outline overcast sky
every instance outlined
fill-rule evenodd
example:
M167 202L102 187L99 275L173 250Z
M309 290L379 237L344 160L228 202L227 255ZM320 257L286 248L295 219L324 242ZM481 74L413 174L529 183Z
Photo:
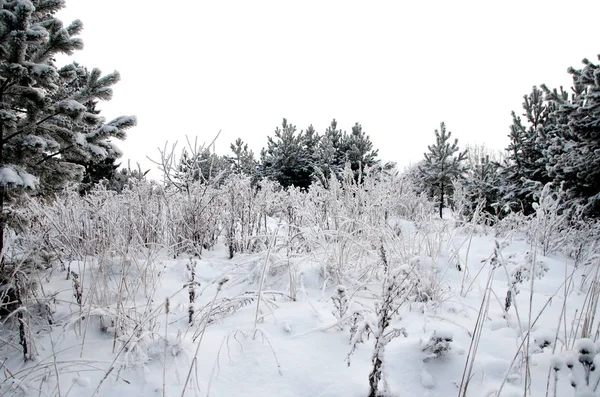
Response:
M522 96L534 85L570 86L569 66L579 67L584 56L595 61L600 50L600 31L597 24L600 1L347 1L247 1L67 0L67 7L58 15L66 24L77 18L84 22L84 50L75 53L71 59L108 73L118 69L123 79L116 87L113 100L101 106L107 120L120 115L137 114L139 122L121 145L125 158L149 167L146 156L155 157L165 142L184 141L186 135L208 142L221 130L216 146L217 153L226 154L230 143L239 137L248 142L257 155L283 117L303 130L311 123L321 134L334 117L342 129L350 131L355 122L360 122L384 160L394 161L403 166L421 159L442 120L461 144L480 143L499 149L506 147L512 109L521 113Z

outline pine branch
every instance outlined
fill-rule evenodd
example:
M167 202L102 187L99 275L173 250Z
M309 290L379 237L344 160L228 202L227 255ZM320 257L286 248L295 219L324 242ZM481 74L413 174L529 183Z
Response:
M41 120L37 122L33 122L29 124L26 126L3 139L3 143L4 143L17 136L23 133L32 127L37 126L60 114L60 112L56 113L48 116Z
M36 167L37 166L50 159L64 153L68 150L74 146L74 144L72 144L59 151L52 154L46 156L42 159L36 163Z

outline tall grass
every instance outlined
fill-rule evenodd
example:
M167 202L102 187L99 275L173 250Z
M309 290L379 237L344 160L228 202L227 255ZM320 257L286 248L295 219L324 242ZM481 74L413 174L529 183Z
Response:
M494 287L494 269L501 267L508 281L512 277L499 245L485 263L475 263L474 243L479 234L491 231L479 215L457 226L450 221L436 219L434 205L413 190L409 179L402 175L377 174L358 183L349 169L343 179L315 185L307 192L292 188L285 190L266 180L258 186L249 178L235 175L221 182L201 181L161 185L143 180L133 181L119 194L100 185L82 197L68 190L49 201L31 197L21 202L19 224L8 234L6 255L11 267L3 269L0 308L7 331L0 336L6 349L19 350L24 360L37 359L28 372L13 371L6 362L1 365L10 375L0 385L0 393L8 394L31 380L39 380L43 373L57 385L67 365L57 358L63 353L53 350L49 357L38 357L36 338L48 336L33 313L45 313L45 331L63 327L63 335L74 330L79 338L79 364L83 365L92 331L110 339L114 362L96 369L102 375L94 394L99 393L106 379L120 379L121 370L150 360L145 347L159 344L163 363L162 393L166 395L168 331L179 319L173 298L187 293L188 303L184 322L192 331L181 335L197 345L182 395L187 392L193 371L197 370L201 343L209 325L254 304L253 337L269 338L261 325L277 296L296 302L308 297L302 282L307 264L318 267L323 298L338 293L336 323L324 325L318 329L347 332L347 325L369 312L379 319L363 327L366 336L371 328L376 344L371 375L372 395L384 379L383 364L385 345L403 332L391 328L390 320L402 310L421 307L425 317L428 309L437 308L450 296L462 303L482 277L486 285L472 330L472 338L458 395L467 396L476 368L477 355L492 297L502 296ZM532 312L532 297L538 256L564 251L584 274L578 286L586 298L569 326L566 302L555 335L563 334L565 349L572 349L577 338L599 338L600 322L596 315L600 288L599 264L595 255L600 228L555 215L558 198L548 193L538 206L535 217L512 215L499 220L494 230L499 240L508 241L518 236L528 237L532 245L528 308L513 302L504 309L516 311L519 332L514 363L525 363L524 393L528 396L530 332L541 313ZM221 276L207 285L218 286L214 298L199 304L202 293L196 264L209 249L223 243L232 267L245 274L226 284ZM165 269L164 261L175 258L189 262L187 280L165 300L155 295ZM71 301L57 303L52 294L43 293L47 280L57 276L68 280ZM461 291L448 291L443 288L445 274L457 271ZM566 275L565 300L575 288L572 273ZM240 287L241 279L248 284L246 290L227 297L228 288ZM349 309L358 296L369 299L360 310ZM58 319L51 315L58 303L69 309ZM169 167L170 154L164 153L164 167ZM514 301L516 284L508 290ZM445 260L446 270L437 269ZM254 265L244 266L246 257Z

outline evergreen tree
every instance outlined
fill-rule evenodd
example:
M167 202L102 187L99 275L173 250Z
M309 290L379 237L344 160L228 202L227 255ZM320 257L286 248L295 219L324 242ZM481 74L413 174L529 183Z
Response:
M475 210L479 206L482 212L487 214L494 215L498 213L497 206L500 200L501 175L500 174L499 162L495 158L496 156L483 146L467 147L467 161L466 174L463 182L466 202L466 215L470 217L474 214Z
M556 187L560 185L575 200L585 205L587 215L600 216L600 66L592 63L588 59L583 59L584 67L578 70L570 67L569 72L573 78L573 94L570 99L562 90L550 91L547 87L543 86L548 98L556 107L551 114L553 124L550 128L550 143L546 151L548 163L547 170Z
M350 134L344 133L340 145L341 151L346 161L350 163L351 168L355 176L355 180L359 180L363 170L367 167L373 167L377 162L378 150L373 150L373 145L368 135L362 130L362 126L356 122Z
M307 129L296 135L296 127L290 124L284 119L282 127L275 130L275 138L268 137L268 147L261 152L261 164L264 175L279 182L284 188L291 185L304 188L308 188L313 181L320 180L326 187L332 174L341 180L347 162L350 167L356 181L360 180L363 170L367 167L373 167L378 164L377 156L378 151L373 149L373 145L369 137L362 129L360 124L356 123L350 134L339 130L335 118L321 137L310 124Z
M335 119L333 119L330 125L325 131L324 135L322 136L316 149L317 153L316 168L318 168L318 176L322 183L326 186L332 174L341 180L345 162L344 154L342 152L341 144L343 136L343 132L337 128L337 123Z
M116 157L108 157L101 161L88 161L85 165L84 163L85 170L83 178L79 187L80 194L84 194L92 189L97 184L103 181L109 182L114 179L117 173L120 163L116 163Z
M435 130L436 143L428 146L429 153L424 153L424 161L418 167L420 175L424 183L428 188L430 196L439 198L439 214L441 219L444 206L444 201L446 197L451 197L453 190L453 182L462 176L465 170L463 163L467 156L467 151L460 152L457 138L450 144L451 132L447 130L443 121L440 125L440 130Z
M297 134L296 126L290 125L284 117L281 128L277 127L275 131L275 138L268 136L267 147L262 149L261 156L261 166L263 174L268 178L276 181L284 187L294 186L306 189L311 185L314 170L314 159L313 154L309 153L309 150L314 150L318 143L318 136L311 127L306 131L311 131L307 133L303 131Z
M546 183L551 180L546 169L546 159L545 150L548 144L547 129L551 123L550 114L554 107L544 100L543 93L539 88L533 86L532 93L524 96L523 107L525 120L517 116L513 110L512 114L513 122L511 126L509 135L510 143L506 150L507 155L502 165L502 176L504 183L501 190L503 202L510 207L520 210L527 215L534 211L533 205L536 195Z
M145 180L147 175L150 170L143 171L138 163L136 168L131 169L131 165L129 162L127 166L115 172L112 178L108 179L105 186L110 190L116 191L117 193L121 193L127 188L131 188L134 184Z
M67 150L63 154L65 159L75 164L78 164L84 167L84 174L79 188L81 195L90 190L93 186L102 181L109 181L116 176L117 170L120 165L116 160L121 156L121 152L117 150L111 150L109 154L105 157L99 156L84 157L76 155L76 151ZM62 86L58 90L53 96L58 98L70 96L85 88L92 75L88 68L75 62L73 64L76 69L76 76L73 80ZM95 98L91 98L82 104L86 107L88 113L99 116L101 111L97 109L98 100ZM72 128L80 128L82 133L86 134L92 132L93 127L83 124L74 123ZM46 193L53 190L51 186L46 185Z
M318 133L311 124L306 130L302 132L302 146L308 159L309 164L312 171L314 172L314 167L318 164L320 160L319 155L319 148L322 137Z
M214 183L220 184L225 180L231 169L231 165L229 159L224 156L220 156L213 152L208 147L200 148L197 153L190 154L187 150L183 151L175 172L174 179L179 187L185 190L189 193L191 185L198 182L203 184Z
M253 151L248 149L248 144L244 143L240 137L235 142L230 145L231 152L234 154L225 158L231 163L231 172L234 174L249 176L255 176L257 164L254 155Z
M136 124L135 117L120 117L108 123L101 117L90 110L88 103L98 100L109 100L112 95L112 86L120 79L117 72L102 77L100 71L95 69L88 73L78 65L73 63L60 68L56 67L55 56L59 54L71 54L83 46L82 40L77 37L84 25L78 20L66 27L53 15L65 6L62 0L17 0L1 2L0 8L0 239L0 252L3 247L3 236L6 217L4 206L9 190L38 187L42 190L54 190L63 186L67 182L80 180L83 174L83 163L92 159L99 161L119 153L111 138L125 139L125 130ZM80 87L68 86L83 75L87 76Z

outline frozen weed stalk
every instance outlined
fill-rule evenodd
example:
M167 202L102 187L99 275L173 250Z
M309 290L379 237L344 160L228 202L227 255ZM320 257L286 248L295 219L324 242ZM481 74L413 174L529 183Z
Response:
M519 263L514 266L509 275L509 280L508 284L509 286L505 300L505 311L508 312L516 295L520 292L518 285L522 284L526 281L531 281L532 278L541 280L546 273L548 272L549 268L542 260L538 260L532 252L527 252L525 256L525 260L523 263Z
M168 326L168 317L170 310L170 301L168 296L165 300L165 324L164 339L163 343L164 343L163 366L163 385L162 389L163 393L163 397L167 397L166 388L166 374L167 362L166 364L167 359L168 337L168 332L167 334Z
M191 327L193 325L193 321L195 310L195 306L196 292L195 288L201 284L196 281L196 261L190 258L188 264L187 263L188 281L187 285L188 291L188 298L189 302L188 311L188 322Z
M472 333L471 340L459 388L458 397L467 397L467 393L472 377L475 362L478 350L480 346L480 342L485 320L488 314L490 302L490 297L492 290L492 283L494 276L494 272L499 265L498 260L500 248L499 244L496 242L493 254L490 258L490 268L484 292L482 298L475 325Z
M567 352L564 359L564 363L570 372L569 377L569 381L577 396L596 396L599 390L600 378L595 361L598 351L598 347L596 343L590 339L586 338L582 338L575 342L574 351Z
M350 357L364 337L372 335L375 341L371 362L372 368L368 378L370 391L367 397L384 397L389 395L389 391L385 389L386 382L383 382L384 390L380 390L380 384L383 377L385 347L394 339L400 336L408 337L405 328L391 328L391 323L394 317L398 315L401 307L407 301L412 289L407 280L409 274L404 272L402 276L390 275L391 270L387 258L385 249L381 245L380 254L385 271L385 275L382 285L382 296L380 301L376 302L375 311L376 320L373 322L366 318L361 321L358 313L354 318L354 323L351 329L351 348L347 358L348 364L350 366Z
M449 353L452 348L453 336L452 332L443 330L436 330L430 338L428 342L422 350L428 354L424 359L424 361L428 361L445 355Z
M349 307L349 299L347 295L347 291L345 286L339 285L336 289L336 294L331 298L333 302L334 306L334 310L332 312L338 321L340 321L345 317ZM341 330L345 329L344 328L344 324L340 323L337 327Z
M182 390L181 397L184 397L189 383L191 379L193 369L196 368L197 372L197 363L199 350L208 325L208 320L213 307L218 295L222 291L223 285L229 281L229 277L225 276L218 281L217 288L210 307L208 311L209 314L206 319L200 333L193 359L189 367L189 370ZM197 373L195 378L198 379Z

